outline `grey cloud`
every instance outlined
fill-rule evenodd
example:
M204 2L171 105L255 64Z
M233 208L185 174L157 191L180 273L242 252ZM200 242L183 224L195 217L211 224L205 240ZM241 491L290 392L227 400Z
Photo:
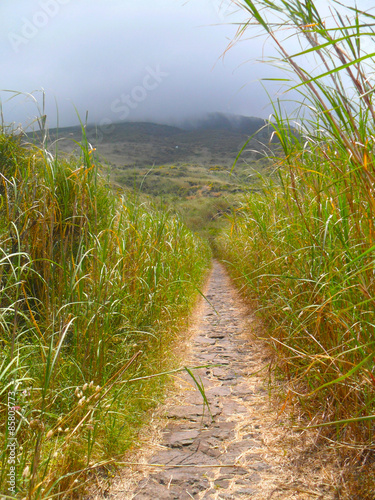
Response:
M277 76L277 71L261 65L242 64L246 61L262 57L263 42L251 40L239 44L227 53L223 61L220 57L237 30L234 21L246 18L243 12L233 14L228 1L216 0L196 0L184 1L168 0L135 2L131 0L20 0L0 3L0 40L2 63L2 87L25 92L44 88L47 96L47 111L50 126L56 125L55 99L58 106L61 126L76 123L74 104L83 117L89 110L89 120L95 122L126 119L135 120L174 121L201 113L220 111L265 117L269 115L268 99L265 92L257 81L261 76ZM6 121L31 121L36 111L21 98L6 103L7 94L1 93ZM165 75L152 89L152 82L144 79L157 69ZM26 40L15 49L14 39L18 35ZM47 14L46 5L50 5L51 13L55 5L55 13ZM276 91L277 85L269 86L271 93ZM32 37L30 23L36 30ZM30 38L25 37L28 28Z

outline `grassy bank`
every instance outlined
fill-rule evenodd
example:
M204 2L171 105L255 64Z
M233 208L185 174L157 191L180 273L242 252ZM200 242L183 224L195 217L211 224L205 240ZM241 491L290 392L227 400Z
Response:
M19 138L0 133L0 380L0 418L1 452L0 493L5 497L40 499L80 496L89 473L100 464L109 464L131 446L140 426L146 419L147 411L161 396L165 377L147 378L174 367L171 352L209 263L210 251L204 243L187 230L177 217L127 196L115 195L101 174L87 141L83 138L80 157L71 160L57 159L43 149L21 146Z
M369 66L374 64L374 55L361 46L373 33L375 17L356 8L332 10L332 15L322 18L312 1L253 1L248 0L241 5L251 14L251 22L261 27L279 50L281 60L292 75L289 84L301 93L301 102L295 105L309 108L306 120L299 119L302 136L293 138L288 132L290 123L280 115L279 106L275 104L276 132L283 147L283 154L273 158L278 174L278 182L265 181L262 193L249 194L233 218L231 231L218 240L218 249L243 287L245 293L257 298L260 312L268 319L269 341L279 356L281 369L290 382L285 404L296 398L300 401L306 417L306 425L318 425L325 437L339 443L345 460L352 455L356 464L364 467L358 475L348 477L348 483L353 490L353 498L372 498L375 491L374 476L375 375L374 370L374 314L375 292L374 267L375 248L374 233L374 182L375 178L373 84ZM284 32L299 39L300 53L289 55L283 41ZM247 29L244 25L239 36Z

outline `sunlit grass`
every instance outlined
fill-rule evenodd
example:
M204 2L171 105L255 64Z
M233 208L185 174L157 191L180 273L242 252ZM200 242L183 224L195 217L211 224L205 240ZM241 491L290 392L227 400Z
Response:
M11 436L6 425L9 390L15 392L18 449L16 469L18 495L32 499L46 499L56 495L61 498L74 493L79 497L90 472L100 464L111 463L133 444L139 426L147 420L147 412L161 396L165 377L147 379L149 375L170 369L173 365L171 351L209 263L210 252L206 244L187 230L178 217L140 202L136 197L116 196L101 174L83 129L80 157L69 161L55 157L42 148L22 146L20 137L0 133L0 379L0 415L1 455L0 490L3 496L8 493L9 452L7 445Z
M374 144L375 138L372 71L375 55L364 51L361 44L374 34L375 17L354 7L345 10L342 6L333 7L333 17L323 19L312 1L246 1L241 4L251 15L250 22L262 27L279 51L281 60L291 71L290 86L301 92L301 102L295 106L307 109L306 119L298 118L301 134L297 137L290 133L290 120L283 118L279 104L274 104L275 131L281 143L282 153L273 157L279 178L275 182L265 179L262 193L249 194L233 218L231 231L221 237L219 244L221 253L246 289L258 298L260 310L269 323L270 341L282 361L280 365L293 385L295 397L300 399L308 421L316 425L325 424L325 432L349 449L360 449L358 456L364 457L369 450L374 450L375 394L374 361L374 314L375 292L374 266L375 246L374 219L375 202L374 187ZM287 33L301 49L298 54L289 55L284 38ZM374 485L368 476L366 489L373 491ZM312 72L312 55L316 58L317 71ZM237 33L241 37L248 26L242 26Z

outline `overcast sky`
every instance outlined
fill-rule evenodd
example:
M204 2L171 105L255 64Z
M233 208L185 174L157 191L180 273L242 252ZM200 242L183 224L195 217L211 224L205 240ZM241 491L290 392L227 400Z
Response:
M258 79L277 75L274 68L254 62L272 54L271 44L264 44L264 39L242 41L221 57L237 28L235 22L246 18L245 11L234 12L228 0L2 0L0 7L0 28L1 88L22 92L32 92L42 106L41 88L46 92L46 108L50 127L56 126L56 106L58 110L60 126L77 123L75 107L83 118L88 110L89 122L106 122L126 120L150 120L163 123L173 123L188 117L216 111L253 116L268 117L272 110L268 103L267 95ZM30 122L38 112L31 100L21 96L6 102L12 94L0 92L6 122ZM275 84L266 86L273 96L280 87ZM370 0L361 0L368 5Z

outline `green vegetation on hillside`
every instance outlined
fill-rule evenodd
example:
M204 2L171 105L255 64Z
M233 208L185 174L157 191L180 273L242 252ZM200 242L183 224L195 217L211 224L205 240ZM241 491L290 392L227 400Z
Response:
M135 122L113 123L107 131L90 125L85 126L85 132L96 157L101 163L106 165L111 182L122 189L138 192L169 208L180 215L189 228L211 240L227 222L226 215L236 207L239 197L250 189L257 190L259 174L268 175L269 164L268 154L276 148L277 140L271 141L272 126L259 118L225 115L218 113L211 113L206 118L184 124L185 130L177 127L149 123ZM73 151L77 152L80 129L76 127L70 127L59 130L48 130L47 141L51 149L58 147L59 154L68 157ZM230 172L234 160L243 147L243 153L237 163L236 172ZM36 133L36 139L41 141L42 133Z
M278 183L266 178L261 193L250 193L233 218L231 230L217 241L218 249L247 294L258 300L259 307L269 326L269 340L280 360L280 366L290 383L285 405L297 398L302 405L306 419L304 425L319 426L324 437L340 443L344 463L351 455L354 463L363 467L358 475L346 477L354 498L373 499L375 492L374 456L375 450L375 374L374 370L375 336L374 308L375 302L375 235L374 231L375 211L375 142L374 79L372 74L375 61L375 55L361 46L374 35L375 17L354 7L333 9L334 18L322 19L312 0L295 0L257 1L245 0L242 5L248 11L252 21L260 25L279 50L281 59L298 78L294 83L309 111L309 118L301 123L302 137L291 140L288 132L289 122L283 119L275 105L276 131L283 147L283 155L273 158L278 170ZM289 55L282 42L286 32L289 38L294 32L299 41L296 45L302 48L299 54ZM314 56L320 64L319 72L311 73L308 57Z
M126 122L114 123L106 127L97 127L89 124L85 127L88 140L92 145L100 151L101 160L119 169L181 164L197 164L211 167L217 165L225 166L230 168L239 150L249 137L254 135L241 159L240 163L245 165L254 159L259 158L260 143L268 143L271 131L263 119L235 116L229 120L225 115L218 115L190 125L188 129L144 122ZM73 141L79 141L81 131L79 127L69 127L58 130L50 129L49 134L49 143L60 150L69 153L78 148Z
M134 197L115 195L101 174L84 133L79 156L67 160L54 158L49 152L30 145L22 147L20 138L1 132L0 137L0 391L0 490L2 498L11 497L34 499L64 498L70 494L80 498L89 473L102 465L101 472L133 444L138 428L146 422L147 412L161 396L165 377L148 377L177 367L173 349L202 279L209 265L210 251L207 244L191 233L176 215L158 210ZM17 461L13 468L10 452L15 438ZM14 472L16 486L14 490L9 480Z

